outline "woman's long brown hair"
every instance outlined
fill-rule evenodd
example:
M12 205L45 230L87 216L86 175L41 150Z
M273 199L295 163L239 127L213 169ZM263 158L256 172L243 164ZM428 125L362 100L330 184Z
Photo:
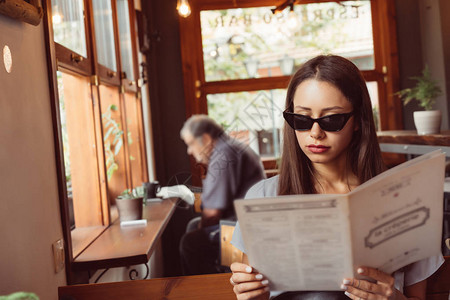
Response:
M292 77L288 87L286 99L286 109L292 110L295 91L302 82L308 79L313 79L330 83L337 87L352 104L354 113L354 121L358 128L354 133L350 144L347 158L353 171L362 183L379 174L385 169L382 159L380 148L378 143L370 98L366 84L358 68L351 62L343 57L331 55L322 55L307 61ZM305 194L312 194L316 193L313 167L310 160L303 152L298 144L295 131L284 121L284 133L283 150L281 161L278 191L278 195Z

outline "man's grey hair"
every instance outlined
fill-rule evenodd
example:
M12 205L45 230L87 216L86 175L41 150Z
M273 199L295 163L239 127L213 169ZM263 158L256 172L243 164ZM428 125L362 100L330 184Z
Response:
M194 115L187 119L182 128L180 132L181 139L183 138L189 133L195 138L199 138L205 133L211 136L212 139L215 140L223 134L224 134L224 129L212 119L208 116L203 114L197 114L199 115Z

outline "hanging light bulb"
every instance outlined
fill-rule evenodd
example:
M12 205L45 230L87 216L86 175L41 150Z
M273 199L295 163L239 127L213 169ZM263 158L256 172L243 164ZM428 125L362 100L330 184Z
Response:
M177 7L177 8L179 15L185 18L189 16L191 13L191 9L188 0L178 0Z
M63 18L59 11L59 10L57 5L55 5L52 10L53 12L52 19L52 23L56 25L61 23Z
M298 17L293 8L291 8L288 14L288 18L287 23L288 28L292 30L298 27L299 25Z

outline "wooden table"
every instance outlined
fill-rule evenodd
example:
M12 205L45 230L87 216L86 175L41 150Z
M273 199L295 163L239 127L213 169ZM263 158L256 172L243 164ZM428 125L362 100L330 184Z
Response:
M434 150L439 149L446 153L446 157L450 157L450 131L443 131L439 134L423 135L418 135L416 131L402 130L397 131L381 131L377 132L378 139L382 152L403 153L401 154L416 155L424 154Z
M145 300L149 299L210 300L232 300L236 298L229 280L231 274L227 273L215 274L176 277L162 278L157 278L145 280L125 281L119 282L63 286L58 288L59 300L75 299L92 300L115 300L130 299L137 300L141 299Z
M118 219L110 226L90 245L74 259L73 266L73 270L92 270L126 266L147 263L154 250L156 244L163 232L175 210L178 198L171 198L159 202L147 203L144 209L143 218L147 219L147 225L134 226L128 227L121 227Z

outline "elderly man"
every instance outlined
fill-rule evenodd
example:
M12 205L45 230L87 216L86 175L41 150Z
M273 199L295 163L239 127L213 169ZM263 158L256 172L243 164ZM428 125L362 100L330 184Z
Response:
M217 272L215 267L219 252L219 235L215 234L219 228L219 219L235 219L233 200L244 197L247 191L251 186L265 177L263 167L259 156L247 146L228 136L218 124L206 115L194 115L186 121L180 133L181 137L187 145L187 153L194 156L197 162L208 166L207 175L203 181L202 204L202 210L201 217L193 220L188 224L186 233L182 238L180 245L181 262L184 274L189 275L212 273Z

